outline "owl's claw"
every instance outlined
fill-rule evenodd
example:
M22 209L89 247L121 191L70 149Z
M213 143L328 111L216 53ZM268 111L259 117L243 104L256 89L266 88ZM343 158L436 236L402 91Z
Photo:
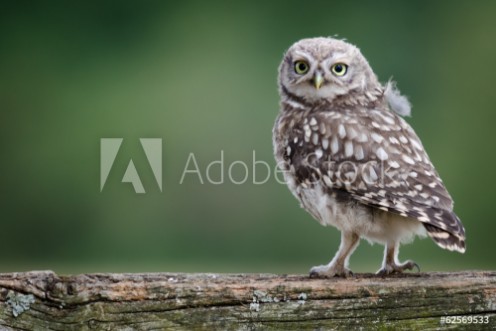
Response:
M415 267L417 270L417 272L420 272L420 268L418 264L413 261L409 260L402 264L398 265L394 263L390 264L388 264L384 267L379 270L376 274L379 276L384 276L397 273L401 273L405 271L406 270L413 270Z
M353 276L353 272L343 266L340 267L336 266L332 266L330 267L326 265L321 265L323 266L318 266L311 268L309 275L310 278L325 278L340 277L344 277L344 278Z

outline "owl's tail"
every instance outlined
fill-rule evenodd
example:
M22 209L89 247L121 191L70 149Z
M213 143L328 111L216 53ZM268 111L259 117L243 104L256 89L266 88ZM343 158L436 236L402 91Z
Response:
M466 248L465 245L465 231L458 217L453 212L445 210L443 214L444 218L448 221L447 223L451 225L448 231L441 228L430 223L425 223L423 224L426 229L429 236L433 239L436 244L442 248L446 249L450 251L456 251L464 254Z

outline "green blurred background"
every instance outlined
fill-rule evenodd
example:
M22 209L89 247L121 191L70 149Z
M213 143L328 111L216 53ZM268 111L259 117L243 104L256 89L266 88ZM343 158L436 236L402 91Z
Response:
M442 250L429 239L418 240L402 249L400 259L412 258L426 270L495 269L494 211L496 114L496 1L332 1L173 2L158 1L70 2L3 2L0 6L0 216L0 272L47 269L63 273L145 271L306 273L311 266L328 262L340 243L338 230L322 227L301 209L286 187L273 178L265 185L253 185L252 154L274 167L270 131L278 111L277 68L285 49L303 37L338 35L359 46L382 82L393 76L413 104L413 117L408 120L418 133L456 203L455 208L467 229L467 252L463 255ZM219 158L223 150L226 181L223 185L201 184L197 176L190 174L179 184L189 154L194 153L205 182L205 167ZM163 193L159 190L138 138L163 138ZM123 137L124 141L103 191L100 192L100 138ZM352 270L371 273L380 267L383 247L363 242L351 259ZM148 193L137 195L130 184L120 182L131 157ZM228 166L238 159L250 167L248 182L238 186L227 179ZM244 175L242 166L234 166L233 177L240 181ZM257 181L266 176L265 167L257 166ZM217 180L220 170L212 167L212 177Z

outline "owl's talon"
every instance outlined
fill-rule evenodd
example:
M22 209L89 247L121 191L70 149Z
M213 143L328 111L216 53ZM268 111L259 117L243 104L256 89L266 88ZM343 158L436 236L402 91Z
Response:
M385 269L387 268L382 268L376 272L376 275L379 276L385 276L391 272L389 272Z
M413 270L415 267L417 270L417 272L420 272L420 268L418 264L413 261L409 260L407 261L401 265L397 266L399 270L399 272L401 272L405 270Z
M325 266L319 266L311 268L309 275L310 278L324 278L341 277L345 278L350 277L354 275L352 271L344 267L330 267L323 265Z
M376 275L380 276L384 276L392 274L396 274L404 272L406 270L413 270L415 267L417 270L417 272L420 272L420 268L418 264L413 261L409 260L404 263L399 265L398 265L394 263L393 264L389 264L379 270L376 274Z

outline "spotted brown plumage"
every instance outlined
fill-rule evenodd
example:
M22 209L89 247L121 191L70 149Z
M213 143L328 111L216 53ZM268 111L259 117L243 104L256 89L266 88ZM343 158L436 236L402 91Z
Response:
M345 42L329 38L314 38L300 41L291 47L286 54L280 67L279 78L281 109L273 130L275 156L291 191L300 201L303 207L322 224L335 226L342 231L341 249L330 264L312 269L312 274L325 276L349 274L346 264L360 237L386 244L386 250L382 273L398 272L412 268L415 264L411 261L401 264L396 260L400 242L411 240L413 236L427 233L440 247L461 252L465 250L465 233L462 224L453 211L453 201L426 153L420 140L407 122L397 114L409 113L409 103L391 84L382 86L357 48ZM292 66L295 61L305 61L309 68L308 73L296 73ZM347 73L338 76L328 69L338 63L346 67Z

